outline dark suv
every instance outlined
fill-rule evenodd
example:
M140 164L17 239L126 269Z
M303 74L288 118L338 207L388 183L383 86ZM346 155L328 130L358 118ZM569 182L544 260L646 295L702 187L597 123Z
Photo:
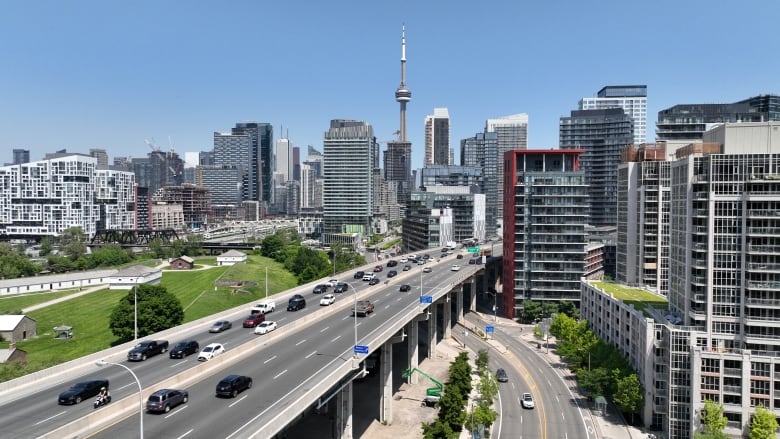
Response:
M349 285L350 284L344 283L338 283L334 288L334 293L344 293L348 291Z
M365 273L363 272L365 271L358 271L353 275L354 279L362 279Z
M302 295L296 294L290 298L287 307L287 311L296 311L305 308L306 302Z
M183 357L199 352L199 345L197 341L192 340L188 340L177 343L170 351L169 357L173 359L178 358L185 358Z
M252 387L252 378L247 376L235 375L228 375L219 382L216 387L216 396L223 396L236 397L238 393Z
M321 284L314 286L313 293L315 294L319 294L326 293L328 288L327 285Z
M389 267L394 267L398 265L398 262L395 260L391 260L387 262L386 266Z
M157 391L150 395L147 401L146 406L147 411L152 412L168 412L173 408L180 404L188 402L188 392L184 390L168 389L163 389Z

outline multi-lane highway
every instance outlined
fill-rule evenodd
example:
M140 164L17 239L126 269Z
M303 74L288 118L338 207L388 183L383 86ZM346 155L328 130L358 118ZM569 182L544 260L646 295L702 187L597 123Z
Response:
M326 311L314 319L312 315L320 311L319 296L308 292L306 309L295 312L285 312L286 303L277 303L277 311L268 315L268 319L279 322L279 330L265 336L256 336L251 329L241 328L241 321L251 306L233 316L233 329L217 334L208 334L206 325L202 325L171 340L172 344L180 339L194 338L203 346L212 342L223 343L229 352L236 349L251 351L251 355L244 359L198 377L196 382L188 386L191 400L169 414L160 416L145 414L145 432L151 437L164 430L166 437L248 437L248 422L269 419L310 389L319 380L338 380L332 373L352 357L355 324L350 312L353 293L340 294L331 312ZM110 379L114 403L124 398L137 396L137 387L130 374L120 367L108 366L71 378L54 387L46 388L0 407L0 436L26 438L38 437L93 412L90 402L69 406L58 406L56 400L58 393L77 381L104 378ZM464 278L481 266L459 272L449 272L449 265L456 260L452 256L438 264L433 264L433 273L421 274L419 265L408 272L399 271L399 275L388 282L370 287L362 281L352 279L352 271L339 277L351 284L351 291L368 294L376 306L376 312L369 317L357 319L358 343L363 343L376 333L384 322L393 320L393 316L419 311L420 277L426 292L443 284L450 284L453 276ZM193 368L206 368L192 356L182 360L171 360L164 354L139 363L130 363L121 358L110 358L109 361L122 362L137 374L145 388ZM255 386L234 400L217 399L214 395L215 382L228 373L238 373L253 376ZM138 418L133 416L100 434L124 437L128 431L138 433ZM397 288L403 282L413 286L411 292L401 293ZM308 317L310 322L303 329L301 322ZM294 333L285 328L298 328Z

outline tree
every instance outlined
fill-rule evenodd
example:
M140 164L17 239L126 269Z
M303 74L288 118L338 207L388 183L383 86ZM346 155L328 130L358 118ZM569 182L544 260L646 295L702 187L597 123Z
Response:
M577 369L576 373L580 384L591 396L603 396L607 394L612 382L612 375L609 369L600 367L589 370L583 368Z
M701 422L702 430L705 435L710 435L710 437L718 437L713 435L722 434L722 430L727 426L727 418L723 415L724 411L724 407L720 404L709 400L705 400L704 407L701 411Z
M475 361L477 367L480 371L486 368L487 368L489 361L489 355L487 350L482 349L478 351L477 357Z
M465 420L466 412L464 411L465 403L464 397L459 387L447 384L445 387L443 395L437 404L439 408L439 419L448 425L454 431L461 432Z
M130 254L119 245L111 243L113 244L108 244L94 250L90 256L90 258L93 262L93 267L117 266L129 262L134 258Z
M280 237L276 234L265 237L263 240L261 246L261 255L270 258L272 258L278 262L283 262L276 258L281 252L284 246L284 245Z
M39 256L44 257L50 254L53 249L54 243L54 238L49 235L42 237L40 244Z
M558 313L562 313L574 319L579 319L580 315L579 311L576 305L571 301L561 301L558 308Z
M184 318L184 310L178 298L162 286L143 284L135 287L135 291L131 289L126 296L122 298L112 312L109 321L109 328L116 337L122 342L134 339L134 322L135 298L137 294L138 324L138 338L142 337L173 327L182 323Z
M771 439L776 437L776 432L778 428L778 423L774 414L762 406L757 406L752 420L750 424L750 428L749 439Z
M622 411L631 414L631 422L634 423L634 415L639 412L642 407L643 399L643 392L641 384L636 374L632 374L618 380L617 384L617 388L613 398L614 402L620 407Z
M72 261L67 257L57 254L50 254L47 258L47 269L53 273L61 273L69 271L73 269L74 265Z
M542 306L540 302L530 301L523 301L523 309L521 314L521 318L524 322L529 323L533 322L536 319L541 317L542 313Z
M440 419L436 419L433 423L429 424L423 424L422 426L424 439L451 439L459 437L459 434L454 432L448 423L444 422Z
M202 254L202 239L200 234L190 234L186 236L184 243L183 255L184 254L192 257L197 256Z
M150 241L148 246L150 251L151 251L155 258L164 259L169 256L169 251L163 246L163 242L161 238L156 238Z
M83 231L80 227L71 227L63 231L63 232L59 238L61 248L63 253L73 261L75 261L87 253L87 248L85 244L86 238Z

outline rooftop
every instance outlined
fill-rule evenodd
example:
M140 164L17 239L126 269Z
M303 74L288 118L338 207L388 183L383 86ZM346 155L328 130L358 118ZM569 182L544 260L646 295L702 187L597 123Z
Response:
M605 281L592 281L591 284L620 300L627 304L633 305L636 310L644 312L645 308L650 307L661 310L666 310L668 307L668 300L664 297L658 294L638 288L630 287L617 283Z

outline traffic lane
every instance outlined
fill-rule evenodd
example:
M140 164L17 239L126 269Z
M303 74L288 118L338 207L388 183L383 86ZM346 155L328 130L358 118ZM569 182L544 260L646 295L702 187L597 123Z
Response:
M560 373L559 368L551 366L536 348L536 344L530 345L519 338L519 328L496 326L495 339L501 344L509 349L509 353L515 357L522 360L521 365L526 368L539 386L539 398L533 393L537 406L543 403L548 414L547 423L547 437L557 437L556 434L587 438L594 437L592 425L589 426L590 420L580 408L576 399L569 389L566 381ZM467 319L473 322L479 322L475 315L468 315Z
M250 391L244 392L241 405L231 405L232 411L215 411L218 404L208 402L204 405L197 395L212 394L219 375L206 378L187 389L191 396L187 409L189 410L188 420L195 419L186 423L186 429L168 424L157 426L164 418L154 417L144 429L148 432L163 431L171 437L186 434L191 428L196 437L224 437L226 426L240 426L259 413L274 408L279 411L283 406L272 407L274 401L278 401L293 388L318 372L327 370L327 366L350 360L353 342L354 322L350 311L349 316L336 315L324 323L323 327L313 331L298 332L281 344L273 344L274 348L261 351L249 358L232 366L225 372L246 374L253 377L255 385ZM94 437L108 437L118 431L132 431L132 425L138 425L137 414ZM383 321L370 317L358 318L358 329L365 328L366 333L375 330ZM261 397L253 396L254 389L262 389ZM376 304L383 308L386 300L376 299ZM385 309L401 308L397 303ZM213 421L216 412L219 422ZM210 416L212 420L200 421ZM284 330L281 326L277 331ZM294 377L290 371L295 371Z

